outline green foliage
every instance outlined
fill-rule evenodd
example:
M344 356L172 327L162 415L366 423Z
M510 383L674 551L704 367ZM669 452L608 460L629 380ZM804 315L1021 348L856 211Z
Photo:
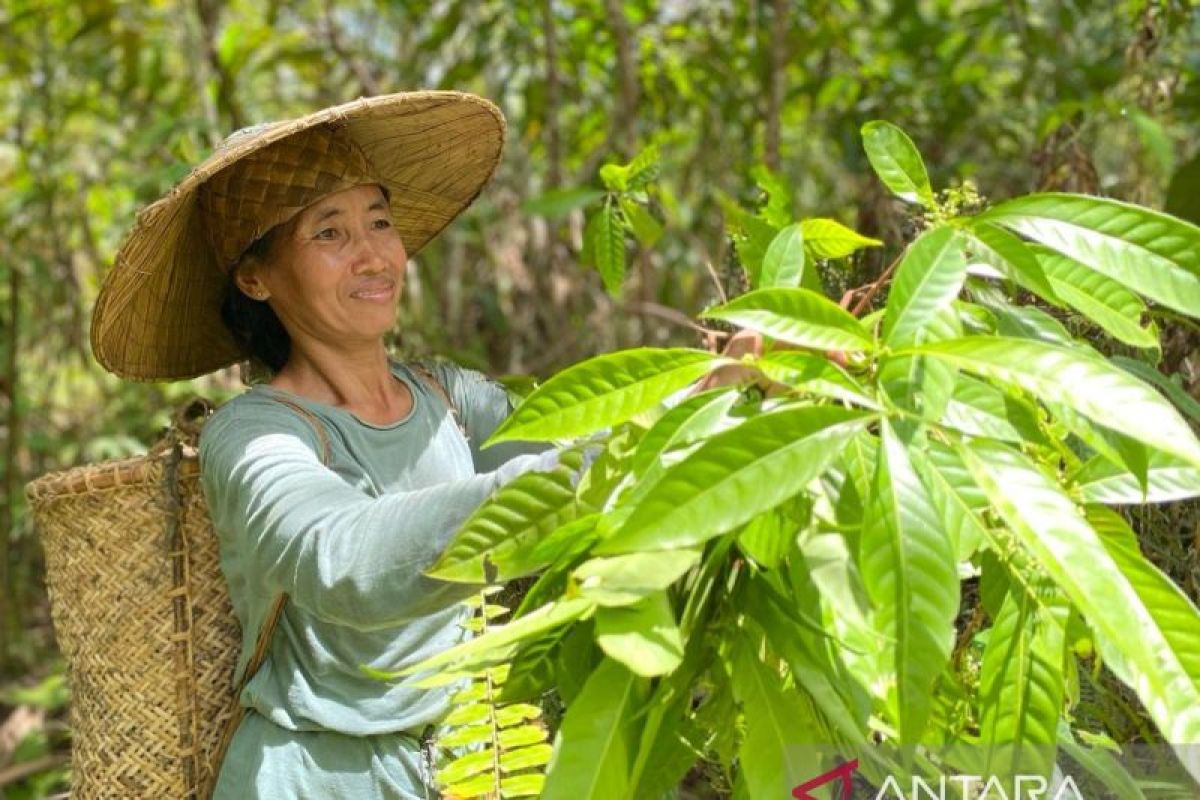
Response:
M466 685L450 697L450 709L439 729L436 740L438 747L449 750L452 758L437 770L435 778L443 795L469 800L473 798L531 797L540 795L544 781L544 768L552 753L540 707L526 703L503 702L501 696L510 674L510 666L502 664L477 668L454 676L466 680ZM478 610L468 622L471 630L486 636L492 620L509 613L509 608L487 601L501 587L493 586L481 591L468 605Z
M664 732L686 744L697 727L712 730L707 746L678 749L680 764L713 757L744 796L778 795L853 753L869 781L974 768L999 777L1052 774L1063 749L1103 784L1127 794L1138 782L1121 764L1078 742L1096 738L1070 714L1082 657L1098 658L1138 697L1166 742L1200 741L1200 611L1140 550L1131 529L1110 506L1199 495L1200 443L1180 411L1133 366L1107 357L1016 293L1023 289L1153 356L1153 329L1142 326L1146 300L1188 284L1200 228L1139 207L1080 195L1030 195L963 217L972 204L936 198L912 141L892 125L872 122L862 133L872 164L892 191L926 207L925 228L902 253L882 309L863 320L803 284L811 241L783 203L737 216L746 253L760 232L761 263L743 265L753 289L703 314L767 336L765 350L738 362L767 392L726 384L661 407L664 397L731 362L695 351L647 347L595 357L555 375L527 398L491 441L597 434L607 449L573 493L555 475L514 485L485 502L431 573L451 581L545 570L516 619L402 672L441 666L453 674L511 658L571 688L546 779L546 796L637 797L648 762L662 754ZM984 575L978 624L961 626L962 582ZM612 187L629 186L631 166L607 171ZM1200 766L1181 752L1188 773L1200 778ZM865 244L835 229L829 240Z

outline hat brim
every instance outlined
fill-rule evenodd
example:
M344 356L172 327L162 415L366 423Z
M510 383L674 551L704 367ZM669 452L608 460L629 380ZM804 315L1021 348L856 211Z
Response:
M498 108L482 98L461 92L419 91L364 98L289 121L272 124L221 149L197 166L164 196L141 211L105 278L94 309L91 330L92 349L101 366L126 379L145 381L186 379L224 368L246 357L221 321L219 309L229 278L219 265L198 210L196 190L213 175L251 152L321 124L338 122L368 157L389 192L392 217L410 255L416 253L473 202L494 172L503 146L506 125Z

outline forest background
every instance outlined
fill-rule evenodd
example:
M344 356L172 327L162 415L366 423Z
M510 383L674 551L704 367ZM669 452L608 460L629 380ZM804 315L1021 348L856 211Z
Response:
M939 186L974 180L994 200L1034 191L1086 192L1135 201L1200 222L1200 19L1192 2L761 0L457 0L254 2L207 0L12 2L0 9L0 220L0 797L38 797L62 789L67 696L46 603L41 550L22 495L25 483L49 470L146 451L178 402L195 392L220 399L242 390L237 370L174 384L137 384L110 376L93 360L87 333L97 289L135 215L235 129L371 95L419 87L474 91L497 102L509 122L509 137L499 173L474 208L410 264L396 347L404 355L440 354L495 375L545 376L591 355L639 345L704 345L691 319L700 309L742 289L728 233L730 203L750 208L768 192L788 199L798 215L831 217L896 248L915 234L900 205L873 176L859 143L859 128L870 119L889 119L912 135ZM599 167L627 160L652 143L662 155L651 210L663 229L629 247L627 281L616 296L580 258L587 202L600 194ZM1193 502L1137 510L1134 521L1146 553L1195 600L1200 600L1200 516ZM1162 337L1161 371L1200 399L1200 331L1156 308ZM1114 739L1134 742L1150 728L1134 696L1115 686L1100 710ZM855 256L843 280L854 287L877 276L898 251L874 247Z

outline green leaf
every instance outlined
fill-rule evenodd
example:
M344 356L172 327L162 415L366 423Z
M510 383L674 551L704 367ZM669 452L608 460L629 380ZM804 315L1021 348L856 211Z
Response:
M846 257L863 248L882 246L882 241L864 236L832 219L824 218L804 219L800 224L804 246L811 257L821 259L834 259Z
M608 656L622 663L637 675L652 677L670 674L680 665L683 655L683 643L670 602L665 592L661 590L648 595L632 605L616 607L601 607L595 615L596 642Z
M503 486L468 518L436 561L424 574L444 580L478 583L506 582L544 566L546 562L532 556L537 545L559 527L577 518L580 511L571 482L572 469L564 467L549 471L526 472ZM580 460L576 454L575 468Z
M1050 193L1031 195L1011 200L989 210L977 218L1002 225L1049 247L1157 302L1191 316L1200 316L1200 228L1166 214L1123 202L1082 195Z
M801 491L809 481L821 474L855 432L865 426L873 417L833 407L802 407L762 414L731 430L712 436L685 460L671 467L653 489L636 505L623 526L596 546L594 553L617 553L645 549L669 549L698 543L739 526Z
M1103 747L1084 747L1077 742L1072 734L1070 724L1064 719L1059 720L1059 746L1068 756L1091 774L1097 777L1105 787L1113 792L1111 796L1118 800L1147 800L1143 792L1125 766Z
M1144 495L1136 475L1107 458L1097 455L1082 465L1071 478L1078 487L1084 501L1111 505L1171 502L1200 496L1200 469L1159 451L1151 450L1147 467L1147 490Z
M1194 422L1200 423L1200 403L1187 391L1169 377L1161 372L1153 366L1144 362L1123 356L1112 356L1110 361L1128 372L1157 387L1173 402L1178 409Z
M668 451L691 443L716 430L738 398L737 393L718 388L689 397L660 417L642 437L632 458L630 470L645 482L653 468L661 463L662 458Z
M1119 570L1136 592L1153 622L1157 634L1169 647L1170 658L1177 659L1179 666L1192 682L1192 697L1200 696L1200 639L1195 635L1200 628L1200 611L1182 589L1142 554L1136 534L1120 514L1104 506L1092 504L1086 507L1087 519ZM1120 665L1110 660L1109 666L1128 683L1138 679L1131 673L1122 674ZM1193 718L1200 718L1200 709L1193 709ZM1123 650L1134 645L1126 644L1116 649Z
M645 208L627 197L622 197L619 203L627 226L642 245L647 248L652 247L658 242L663 232L663 227Z
M797 529L797 523L776 510L760 515L749 522L737 536L737 543L740 550L766 569L772 569L778 566L791 548Z
M743 708L746 728L738 753L743 777L749 789L749 796L756 798L788 797L792 788L821 771L810 748L795 746L805 731L814 727L813 714L794 688L785 688L777 668L763 663L757 654L757 643L744 632L733 641L732 687L736 698Z
M933 208L935 204L927 172L920 154L910 138L898 127L885 121L870 121L862 126L861 133L864 149L875 172L888 189L907 202L921 204L928 208Z
M1200 622L1193 607L1184 612L1175 593L1168 591L1145 560L1113 545L1108 536L1098 533L1063 491L1022 454L1005 445L987 440L978 440L957 448L980 487L1021 545L1030 552L1081 613L1091 628L1112 647L1106 655L1107 664L1135 691L1167 742L1182 743L1200 741L1200 688L1195 674L1197 639L1193 634ZM1159 603L1169 603L1160 614Z
M552 190L523 203L522 209L525 213L538 215L553 219L563 216L573 210L593 203L606 196L606 192L602 190L584 187Z
M530 797L540 797L544 788L545 776L538 773L506 777L501 782L501 798Z
M869 396L868 391L844 370L824 356L793 350L773 350L752 361L752 365L771 380L814 395L840 400L874 410L879 410L879 404Z
M935 441L930 441L925 452L912 452L914 465L918 470L943 523L956 547L956 561L968 560L982 543L994 540L981 518L988 506L986 497L976 485L959 457L949 448Z
M615 426L655 406L672 393L701 377L724 360L705 351L686 349L637 348L599 356L575 365L555 375L540 386L497 427L483 447L509 440L547 441L567 437L582 436L607 427Z
M579 565L572 574L581 596L603 606L624 606L640 602L647 596L665 589L696 564L700 556L700 548L681 548L673 550L663 550L593 558Z
M794 217L790 187L786 184L781 176L773 172L763 164L758 164L751 168L751 175L759 188L767 197L767 203L759 209L759 216L777 229L789 224Z
M752 288L757 288L760 283L761 266L766 250L779 231L776 227L756 216L747 212L728 199L722 199L722 206L725 212L727 231L733 239L735 250Z
M1059 720L1063 710L1065 641L1064 634L1069 608L1053 586L1042 585L1036 599L1023 591L1009 591L989 634L983 656L980 678L981 721L980 738L987 748L987 772L1009 782L1017 774L1039 775L1048 779L1053 770Z
M469 639L398 671L380 674L380 676L393 679L459 662L469 663L491 653L504 652L512 645L538 636L563 624L590 617L596 604L584 598L568 598L543 606L502 626L494 626L481 636Z
M927 723L932 707L934 684L946 666L954 641L954 620L960 603L955 547L910 460L905 448L886 419L881 422L879 455L876 466L874 492L864 521L859 556L864 584L874 604L876 627L896 642L884 661L895 676L895 685L888 693L888 704L902 743L917 743Z
M637 154L629 163L626 168L626 181L624 189L631 192L641 189L658 177L661 165L659 148L657 144L650 144Z
M956 380L953 393L943 412L940 423L974 436L983 436L1018 443L1029 441L1039 441L1044 438L1038 428L1037 410L1022 399L984 382L964 375Z
M702 313L702 317L727 321L797 345L822 349L851 350L873 350L874 342L869 331L847 311L819 294L800 288L774 288L753 291Z
M966 273L966 262L963 252L965 240L954 228L940 227L926 232L909 247L899 267L889 292L884 320L883 337L890 346L899 347L922 341L924 332L931 319L942 309L948 306L961 290Z
M596 227L592 246L596 265L605 286L611 296L619 298L625 273L625 229L620 215L612 203L607 203L595 217Z
M560 729L555 738L554 751L547 772L541 800L608 800L627 796L630 770L633 762L632 749L636 742L636 726L633 720L634 712L639 709L646 695L646 682L611 658L605 658L590 676L578 696L569 704Z
M1160 345L1156 331L1142 327L1141 319L1146 310L1144 302L1117 282L1066 257L1052 251L1040 255L1039 260L1047 278L1062 301L1095 323L1114 338L1136 347L1157 349Z
M763 259L758 285L764 289L776 287L799 287L806 265L804 242L801 225L795 222L783 228L776 236L768 247Z
M1200 466L1200 443L1177 411L1154 390L1106 360L1083 351L1035 341L1002 337L976 336L913 347L909 352L926 354L979 375L1015 385L1051 402L1061 402L1095 422L1174 455L1196 466Z
M970 226L961 230L968 239L968 247L973 259L993 267L1029 291L1056 305L1062 304L1046 276L1033 250L1018 237L998 225L982 222L976 218L971 220Z
M550 744L541 743L507 750L500 755L500 766L502 771L507 773L542 765L546 764L551 758L553 750Z

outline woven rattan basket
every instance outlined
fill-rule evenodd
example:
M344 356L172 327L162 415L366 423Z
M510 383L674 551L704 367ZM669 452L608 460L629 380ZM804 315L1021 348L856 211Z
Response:
M44 544L52 617L59 645L67 660L72 694L70 721L73 734L72 793L74 800L125 798L204 798L210 791L215 750L234 707L232 681L241 637L219 566L218 547L201 491L196 449L200 427L212 410L211 404L198 398L180 409L170 430L146 456L85 466L45 475L25 488Z

